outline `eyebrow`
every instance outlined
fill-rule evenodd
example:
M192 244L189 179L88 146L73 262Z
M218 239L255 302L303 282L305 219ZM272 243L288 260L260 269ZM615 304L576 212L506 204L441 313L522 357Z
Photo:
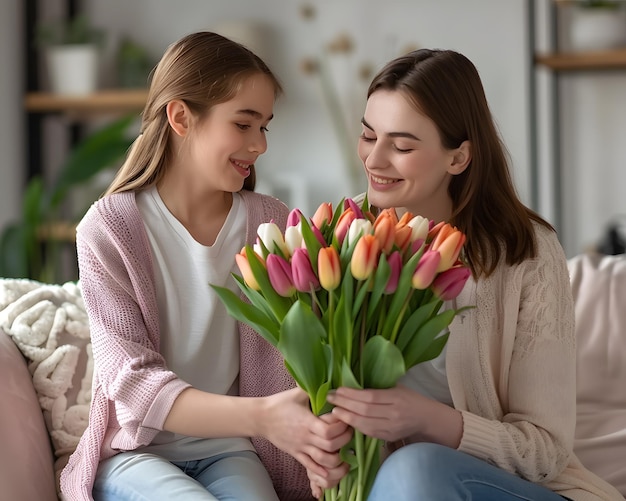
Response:
M248 115L258 119L263 120L264 118L263 114L255 110L249 109L241 109L243 110L238 110L237 113ZM275 115L271 114L267 119L267 121L273 120L274 116Z
M419 138L412 134L408 132L392 132L385 134L389 137L394 138L406 138L416 140L418 140L419 142ZM368 124L366 120L362 117L361 122L364 126L373 131L374 131L373 127Z

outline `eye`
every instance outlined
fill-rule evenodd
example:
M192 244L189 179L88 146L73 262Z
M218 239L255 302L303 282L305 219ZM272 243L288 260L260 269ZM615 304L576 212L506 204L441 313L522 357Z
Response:
M236 123L236 125L240 130L244 130L244 131L249 129L251 125L245 124Z
M360 139L366 142L373 142L377 139L374 137L369 137L364 133L363 133L359 136L360 138Z
M397 152L402 153L409 153L413 151L413 149L411 148L407 149L399 148L398 146L394 145L394 148Z

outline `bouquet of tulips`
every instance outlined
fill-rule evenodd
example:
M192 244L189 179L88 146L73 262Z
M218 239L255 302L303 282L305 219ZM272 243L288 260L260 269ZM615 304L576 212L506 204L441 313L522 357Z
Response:
M466 235L447 223L434 224L423 217L406 212L400 219L394 209L383 210L375 217L369 210L366 197L360 206L351 199L343 200L334 210L331 203L322 203L311 219L307 220L298 209L291 210L284 234L273 221L259 225L257 244L245 246L235 259L243 276L234 276L247 301L225 288L213 286L233 317L252 326L261 336L279 350L290 373L301 388L309 395L311 408L317 416L332 409L326 400L328 392L340 386L359 388L390 388L411 366L438 357L448 338L448 326L459 310L442 308L443 302L458 296L471 272L459 259ZM352 468L338 486L323 493L326 500L365 500L378 469L381 440L366 436L355 429L352 441L340 452Z

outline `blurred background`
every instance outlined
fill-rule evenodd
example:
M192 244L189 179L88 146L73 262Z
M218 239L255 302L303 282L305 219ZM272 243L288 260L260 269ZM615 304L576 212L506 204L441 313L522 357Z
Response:
M612 227L617 238L626 213L626 164L621 150L626 133L626 2L602 2L538 0L323 0L181 0L175 3L167 0L0 0L0 110L0 229L28 224L26 201L57 196L54 222L68 222L70 228L58 237L38 230L37 241L56 239L71 247L72 226L109 183L121 160L114 153L135 137L148 72L169 44L188 33L199 30L213 30L240 41L262 56L282 81L285 93L275 105L275 117L270 126L269 149L257 164L258 191L273 194L310 215L321 201L332 201L364 191L365 185L355 151L367 85L375 72L388 60L416 47L443 48L460 51L472 60L480 72L495 121L509 150L514 179L522 200L555 224L568 258L599 245ZM91 88L59 90L51 69L52 36L43 37L44 28L57 27L60 21L80 17L84 38L97 39L96 73ZM91 158L79 149L109 126L128 117L107 139L114 142L108 151L91 150ZM55 281L74 278L72 251L68 251L64 272L56 260L52 264L54 275L29 274ZM19 266L8 258L20 237L16 234L1 246L5 266L0 275L7 276ZM615 33L597 24L576 27L582 16L607 19ZM40 226L52 211L50 203L30 219ZM75 85L79 78L72 70L61 71ZM69 68L87 68L90 63L82 61ZM68 165L72 158L85 168ZM91 166L94 155L101 161ZM42 180L35 189L33 179Z

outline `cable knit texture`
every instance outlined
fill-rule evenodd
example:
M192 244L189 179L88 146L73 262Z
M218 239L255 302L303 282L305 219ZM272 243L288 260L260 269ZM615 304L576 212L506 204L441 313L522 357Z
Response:
M446 364L453 403L463 413L464 429L459 449L531 481L541 484L575 501L624 500L617 491L597 476L584 468L572 452L576 422L576 351L573 302L566 259L556 234L541 226L535 225L538 256L515 266L499 265L493 275L475 282L470 280L457 300L457 307L476 305L455 319L450 327Z
M91 492L99 461L121 452L149 444L160 430L177 396L189 385L167 369L159 350L158 308L153 273L153 266L147 234L133 193L122 193L106 197L93 204L79 225L77 231L77 247L81 285L86 309L89 316L95 366L89 424L61 477L61 488L65 500L92 500ZM290 492L308 490L306 473L296 460L269 445L261 444L261 456L273 478L281 480L276 489L283 500ZM272 197L244 191L242 196L246 204L248 218L246 241L254 243L258 224L272 220L284 228L287 214L287 206ZM244 363L254 363L267 353L271 360L260 359L265 363L282 367L282 362L258 341L258 336L245 326L240 326ZM270 380L263 375L264 391L273 393L294 385L286 374ZM258 375L253 368L242 372L243 380L249 379L248 373ZM256 348L267 351L250 355Z

